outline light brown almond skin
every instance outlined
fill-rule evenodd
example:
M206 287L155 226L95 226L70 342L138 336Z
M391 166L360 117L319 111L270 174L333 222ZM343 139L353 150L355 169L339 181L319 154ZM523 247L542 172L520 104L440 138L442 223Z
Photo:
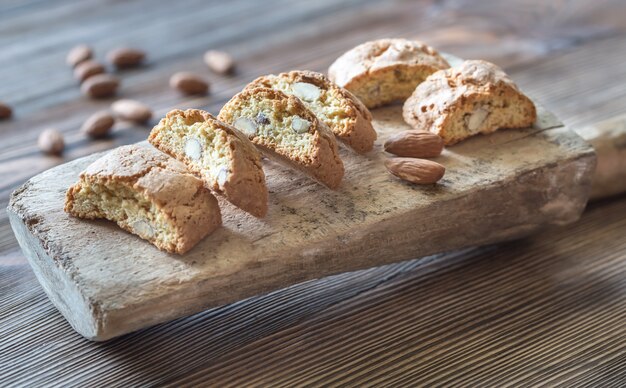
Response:
M384 150L395 155L403 157L426 158L439 156L443 152L444 144L443 139L437 135L432 133L418 130L409 130L395 134L388 138L384 145Z
M206 52L204 56L204 60L207 66L213 71L219 74L224 74L222 75L230 74L234 71L235 65L234 60L231 55L225 52L215 50L211 50Z
M79 64L83 62L92 58L93 53L91 48L85 44L81 44L74 47L68 52L66 59L66 63L70 66L75 67Z
M98 74L88 78L81 84L81 90L83 94L91 98L103 98L110 97L116 94L120 83L119 78L106 73L104 74Z
M146 105L138 101L127 99L123 99L115 102L111 105L111 109L117 118L132 121L138 123L145 123L151 119L152 115L152 110Z
M46 154L50 155L54 155L58 156L62 154L65 146L63 135L58 131L54 129L47 129L42 131L38 139L38 146L41 151Z
M209 86L208 82L201 77L195 74L187 72L180 72L174 74L170 79L170 86L184 94L189 95L202 95L207 94L209 90Z
M384 164L390 173L406 181L417 184L433 184L440 180L445 173L445 167L438 163L424 159L412 158L396 157L385 160Z
M0 120L7 119L9 119L12 115L12 108L8 105L4 103L0 102Z
M110 112L106 111L99 111L90 116L83 124L81 127L81 132L86 135L92 138L102 138L107 136L110 132L115 122L115 118Z
M74 70L74 76L78 81L82 83L84 81L88 78L97 74L105 73L106 69L103 65L95 61L91 60L85 60L76 66Z
M122 47L110 51L107 55L107 60L117 68L120 69L131 68L140 66L144 61L146 57L146 53L142 50L134 48Z

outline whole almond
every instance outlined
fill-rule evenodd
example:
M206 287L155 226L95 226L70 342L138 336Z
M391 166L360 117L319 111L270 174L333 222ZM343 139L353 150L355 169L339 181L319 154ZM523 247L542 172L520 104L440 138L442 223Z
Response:
M213 71L220 74L228 74L233 72L235 66L235 63L231 55L225 52L221 51L213 50L209 50L204 55L204 60L207 66Z
M107 55L107 60L116 67L121 69L125 68L129 68L136 67L142 64L146 57L146 53L142 50L134 48L122 47L110 51Z
M76 66L74 70L74 75L77 80L81 82L85 81L88 78L92 76L97 74L101 74L105 72L105 67L101 64L95 61L91 60L85 60Z
M65 146L63 136L60 132L54 129L47 129L42 131L38 139L38 146L42 152L52 155L60 155L63 151Z
M10 118L12 115L12 108L8 105L4 103L0 102L0 120Z
M443 150L444 144L443 139L439 136L430 132L415 130L408 130L392 135L384 144L384 150L395 155L403 157L428 158L439 156Z
M93 98L103 98L115 95L119 86L120 82L118 78L109 74L98 74L86 79L81 86L81 91L87 96Z
M93 53L91 48L85 44L81 44L74 47L68 52L66 59L66 63L72 67L76 67L80 63L87 60L92 58Z
M445 167L438 163L425 159L411 158L395 157L385 160L384 164L390 173L404 180L417 184L431 184L435 183L441 179L445 172Z
M126 120L133 121L139 123L144 123L148 121L152 116L152 110L146 105L138 101L127 99L123 99L114 102L111 106L111 108L116 117Z
M209 89L209 84L201 77L195 74L187 72L180 72L173 75L170 79L170 86L178 90L184 94L191 95L200 95L207 94Z
M92 138L100 138L104 137L108 135L115 122L115 118L110 112L106 111L100 111L93 114L85 121L81 127L81 132L88 136Z

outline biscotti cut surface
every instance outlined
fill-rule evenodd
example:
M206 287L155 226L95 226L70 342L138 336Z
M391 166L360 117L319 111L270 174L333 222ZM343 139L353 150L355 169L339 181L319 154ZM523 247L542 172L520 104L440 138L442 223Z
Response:
M438 70L451 67L447 61L433 48L421 42L403 39L381 39L364 43L350 50L341 56L330 66L328 71L330 80L351 92L370 109L388 104L397 101L403 101L410 96L418 84L424 81L426 77Z
M218 118L223 121L232 125L244 134L255 144L271 156L277 156L282 160L287 161L293 166L308 174L330 188L337 188L341 182L344 172L343 164L339 156L336 141L330 129L311 112L298 97L289 96L278 90L267 88L255 88L243 91L235 96L221 109Z
M152 243L160 249L173 253L183 254L221 225L221 216L217 201L200 179L188 173L183 164L151 147L131 145L117 148L88 166L81 174L78 183L68 189L66 196L65 211L77 217L88 219L107 219L117 223L120 227Z
M351 93L345 89L337 86L322 74L310 71L293 71L276 75L268 75L260 77L250 83L245 89L251 89L261 87L272 88L297 97L322 121L328 126L337 138L359 153L364 153L371 150L377 135L372 125L372 116L368 109Z
M495 131L500 128L525 128L533 125L536 119L536 110L532 101L520 91L513 81L497 65L481 60L469 60L456 67L436 72L419 85L403 107L403 119L415 129L431 131L442 137L446 145L451 145L469 137L480 133L487 134Z
M268 192L262 167L260 153L248 139L229 125L218 120L207 112L195 109L170 111L153 129L148 140L157 148L183 162L189 169L203 180L208 188L225 196L230 202L253 215L259 217L265 216L268 209Z

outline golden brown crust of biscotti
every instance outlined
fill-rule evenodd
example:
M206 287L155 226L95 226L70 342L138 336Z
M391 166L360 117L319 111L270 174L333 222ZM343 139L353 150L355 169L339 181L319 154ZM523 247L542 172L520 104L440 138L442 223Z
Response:
M287 94L296 96L329 127L337 138L359 153L364 153L371 150L377 137L376 132L371 123L372 116L368 109L349 91L334 84L324 74L305 70L297 70L275 75L271 74L259 77L247 85L245 89L252 89L260 87L277 89ZM313 85L317 88L318 94L316 98L309 98L292 85L301 83Z
M89 219L106 218L117 223L120 227L149 241L159 248L168 252L182 254L189 250L202 239L221 225L221 216L217 201L200 179L188 173L184 165L151 147L134 145L117 148L91 164L80 175L79 182L69 188L66 195L65 211L77 217ZM146 209L139 205L133 207L133 201L136 197L154 207L154 220L139 219L133 209ZM105 207L104 201L109 201L111 207ZM159 238L162 233L165 237Z
M176 109L169 112L153 129L148 139L155 147L184 163L190 170L204 181L206 187L225 196L230 202L257 217L262 217L266 215L268 208L268 191L266 185L259 152L249 140L238 131L229 125L218 120L207 112L196 109L180 110ZM202 160L194 160L185 153L185 142L190 140L202 143ZM219 161L213 155L223 155ZM218 162L227 165L219 167Z
M343 163L339 156L338 149L334 136L328 127L315 116L297 97L288 95L278 90L267 88L255 88L242 91L225 104L217 118L238 128L238 119L248 120L254 127L254 133L249 133L248 138L262 150L272 156L276 156L311 176L323 184L333 189L338 187L343 177L344 171ZM292 127L296 120L307 122L308 128L300 132L296 132ZM259 120L260 112L263 119Z
M536 110L532 101L520 91L514 82L496 65L482 60L468 60L453 68L436 72L419 85L403 107L403 119L415 129L427 130L437 134L443 138L446 145L451 145L478 133L489 133L501 128L523 128L531 126L536 121ZM476 119L479 126L469 124L477 112L482 115Z
M370 109L399 100L403 100L410 96L415 87L429 75L438 70L449 68L448 62L435 50L422 42L404 39L381 39L367 42L357 46L340 56L329 68L328 72L330 80L353 93Z

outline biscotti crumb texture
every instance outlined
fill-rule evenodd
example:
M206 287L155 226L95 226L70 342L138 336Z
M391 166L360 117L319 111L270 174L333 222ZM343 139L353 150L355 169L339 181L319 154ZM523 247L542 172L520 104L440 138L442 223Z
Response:
M403 39L382 39L364 43L353 48L341 56L330 66L328 71L330 80L351 92L365 104L370 109L388 104L397 101L403 101L411 95L417 85L424 81L428 76L436 71L450 67L447 61L433 48L421 42Z
M338 187L342 179L344 172L343 164L339 156L336 142L332 133L327 126L316 117L297 97L289 96L278 90L266 88L255 88L243 91L232 98L221 110L218 119L232 125L245 135L255 144L271 156L276 156L311 176L323 184L333 189Z
M500 128L525 128L531 126L536 120L536 109L532 101L520 91L513 81L497 65L481 60L468 60L453 68L436 72L419 85L403 107L403 119L415 129L430 131L442 137L446 145L452 145L471 136L481 133L485 134L493 132Z
M262 167L260 153L248 139L229 125L218 120L207 112L195 109L170 111L152 130L148 140L157 148L183 162L189 169L203 180L208 188L225 196L230 202L257 217L265 216L268 209L268 192Z
M205 188L201 180L188 173L184 165L151 147L132 145L118 148L91 164L80 176L78 183L70 187L66 195L65 211L79 218L92 219L102 218L115 222L122 228L150 242L164 251L181 254L186 252L221 225L221 216L217 201L213 195Z
M345 89L338 87L322 74L310 71L295 70L290 72L263 76L256 79L246 86L246 90L261 87L272 88L297 97L322 121L328 126L336 137L359 153L364 153L371 150L377 135L371 123L372 117L368 109L351 93Z

